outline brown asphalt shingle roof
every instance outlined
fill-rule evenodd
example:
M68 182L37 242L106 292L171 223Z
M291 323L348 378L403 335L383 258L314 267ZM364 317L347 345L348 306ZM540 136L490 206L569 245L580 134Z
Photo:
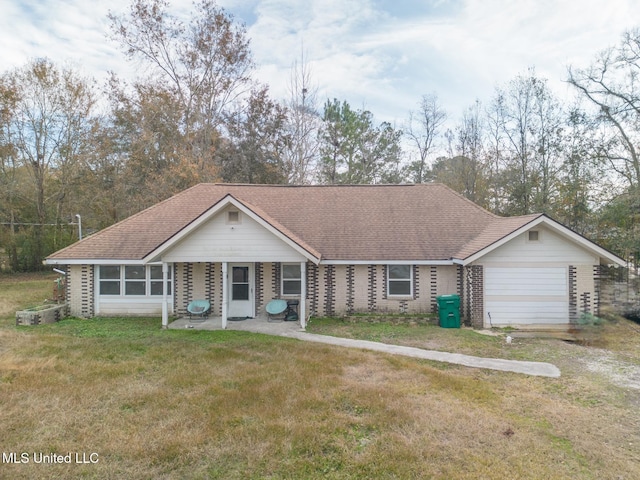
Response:
M216 184L199 184L51 255L50 260L139 260L170 239L229 194L307 250L321 254L323 260L374 260L378 261L403 260L444 260L467 257L533 220L536 216L501 218L488 212L441 184L393 185L301 186Z
M481 232L454 255L455 258L464 259L491 245L543 215L541 214L533 214L524 216L510 217L497 217L485 227L483 231Z

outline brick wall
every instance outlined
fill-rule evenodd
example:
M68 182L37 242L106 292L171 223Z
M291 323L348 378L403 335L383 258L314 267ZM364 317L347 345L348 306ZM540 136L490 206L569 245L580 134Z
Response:
M255 287L255 304L256 312L260 312L263 306L265 306L264 287L264 274L262 266L262 263L256 262L254 265L254 273L255 279L254 283Z
M577 312L578 316L584 313L596 315L599 313L599 301L597 289L598 266L590 265L579 265L575 267L575 284L576 290Z
M209 262L204 264L204 280L203 284L204 288L204 298L208 300L211 304L211 308L212 312L215 311L214 292L215 275L214 274L214 264Z
M308 262L306 267L307 305L308 313L315 316L319 306L319 288L318 284L319 272L319 266L312 263Z
M67 301L69 305L69 310L71 315L82 318L92 318L95 314L95 294L94 277L95 265L71 265L67 267Z
M475 328L483 328L484 324L484 273L483 266L479 265L465 266L464 285L464 298L466 318L468 323Z
M577 286L576 271L576 267L570 265L568 268L568 273L569 315L569 319L570 323L576 323L578 314L578 301Z
M347 265L346 268L346 297L347 295L346 304L346 313L350 314L354 312L355 300L355 265Z
M324 265L322 269L323 273L322 280L322 284L324 285L323 300L323 311L325 315L336 315L336 308L335 295L336 291L335 273L336 266L332 265Z
M456 293L461 294L461 285L459 269L455 266L414 266L412 271L413 285L413 295L409 297L394 298L387 295L387 265L319 265L307 264L307 295L310 311L317 315L345 315L370 312L395 314L400 313L416 314L423 313L435 313L436 295Z
M400 313L416 314L425 313L435 313L436 296L446 294L457 293L462 296L462 269L455 266L414 266L412 275L414 288L412 297L390 298L387 291L387 265L316 265L307 263L307 310L315 315L345 315L370 312L395 314ZM221 315L222 293L222 263L183 264L177 262L174 267L175 271L174 303L179 315L185 315L188 302L196 298L206 298L211 301L213 315ZM261 312L270 300L281 297L281 267L279 263L254 263L256 312Z

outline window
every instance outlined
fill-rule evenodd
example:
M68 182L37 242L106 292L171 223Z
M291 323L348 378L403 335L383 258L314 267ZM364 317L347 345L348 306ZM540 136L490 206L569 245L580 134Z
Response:
M155 296L159 295L163 295L162 282L163 275L162 272L162 266L158 265L153 265L149 267L150 277L150 295ZM167 293L171 295L172 289L171 290L172 281L172 270L170 267L167 276Z
M249 267L245 266L233 266L232 273L232 287L231 291L232 295L232 300L249 300Z
M388 265L388 296L412 296L412 265Z
M282 293L284 296L291 295L301 295L301 270L299 264L282 264Z
M535 230L530 230L528 233L528 240L531 241L539 241L539 231Z
M146 289L146 266L125 266L125 295L145 295Z
M100 280L99 285L101 295L120 295L120 266L101 266L99 276Z
M99 266L99 295L122 296L160 296L163 294L162 287L162 265L152 265L148 266L140 265L113 266L108 265ZM167 289L169 296L172 291L172 269L170 268L168 272Z

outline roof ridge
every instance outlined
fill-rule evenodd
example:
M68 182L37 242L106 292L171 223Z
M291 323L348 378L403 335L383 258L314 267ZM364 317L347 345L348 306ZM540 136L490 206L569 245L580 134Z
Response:
M468 204L472 206L476 209L481 211L481 212L494 218L494 219L499 218L510 218L508 217L502 217L482 207L466 197L459 192L456 191L452 188L441 182L433 182L429 185L440 186L448 190L453 194ZM428 185L426 184L414 184L417 185Z
M359 260L452 258L456 252L474 250L471 238L485 231L480 243L486 244L491 238L489 224L496 225L496 233L512 229L508 219L493 214L442 183L353 185L286 185L199 183L106 228L50 256L53 261L66 258L111 259L127 258L142 259L160 243L166 242L208 212L219 200L228 195L251 210L269 224L309 252L317 252L323 258ZM396 228L405 224L408 229ZM527 217L528 222L536 217ZM523 223L523 218L514 223Z
M208 182L196 185L232 187L272 188L276 187L281 188L335 188L356 187L361 188L376 187L407 187L423 185L437 185L437 183L420 184L414 183L407 183L395 184L391 183L375 184L264 184L242 183Z

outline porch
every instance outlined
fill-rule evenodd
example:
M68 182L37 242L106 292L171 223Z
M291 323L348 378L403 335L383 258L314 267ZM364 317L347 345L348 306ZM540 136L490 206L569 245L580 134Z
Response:
M168 272L172 268L175 287L173 294L173 314L182 317L188 317L187 307L193 300L207 300L210 304L210 316L217 319L220 329L228 328L238 318L266 319L266 306L272 299L280 299L289 302L297 302L295 312L301 320L299 324L304 330L306 315L306 262L255 262L178 262L173 264L171 268L166 263ZM168 303L169 295L168 290L163 298L162 322L163 328L168 328L169 307ZM198 324L195 318L190 324L180 325L185 328L195 328ZM202 323L205 330L212 324L210 320Z
M269 321L266 314L261 314L253 318L249 318L242 320L237 320L227 319L226 326L226 330L248 331L254 333L260 333L272 335L282 335L287 333L304 331L299 321L287 321L275 320ZM184 317L179 318L175 320L168 325L169 329L219 330L223 330L221 316L212 316L205 319Z

